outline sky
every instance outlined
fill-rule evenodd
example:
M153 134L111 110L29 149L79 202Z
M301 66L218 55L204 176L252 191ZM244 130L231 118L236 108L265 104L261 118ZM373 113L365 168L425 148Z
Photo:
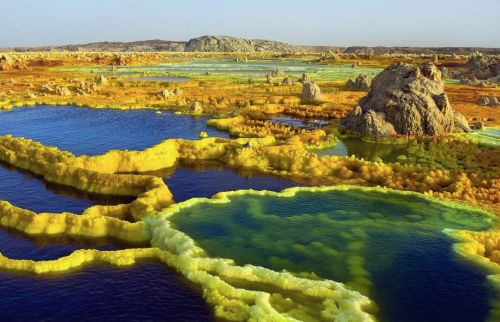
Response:
M161 0L99 0L24 0L10 1L0 1L0 47L82 44L103 41L128 41L157 39L183 41L205 35L225 35L253 39L268 39L299 45L364 46L425 46L446 47L451 46L500 47L500 0L432 0L374 0L329 0L265 0L226 1L214 0Z

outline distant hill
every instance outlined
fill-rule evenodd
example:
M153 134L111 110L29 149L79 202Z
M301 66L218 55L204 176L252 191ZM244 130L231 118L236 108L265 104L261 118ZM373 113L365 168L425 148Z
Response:
M187 42L173 41L161 40L155 39L157 40L151 40L128 42L100 42L76 45L52 46L28 47L16 47L0 48L0 52L29 52L38 51L42 52L83 51L116 52L138 52L143 51L147 52L158 51L167 51L172 52L176 51L183 52Z
M52 46L30 47L12 47L0 48L0 52L27 52L42 51L40 52L83 51L116 52L155 52L159 51L174 52L240 52L244 53L267 52L277 52L281 53L298 52L310 52L321 53L331 51L335 52L339 51L347 53L365 53L378 55L394 53L399 54L469 54L478 51L487 54L500 54L500 48L456 47L377 47L355 46L351 47L325 46L299 46L270 40L254 39L246 39L227 36L203 36L186 41L148 40L143 41L127 42L100 42L78 45Z
M383 47L379 46L375 47L356 46L346 48L344 53L355 53L359 54L364 53L378 55L389 54L393 53L398 54L449 54L466 55L477 52L477 51L486 54L491 54L495 55L500 54L500 48L467 47L396 47Z

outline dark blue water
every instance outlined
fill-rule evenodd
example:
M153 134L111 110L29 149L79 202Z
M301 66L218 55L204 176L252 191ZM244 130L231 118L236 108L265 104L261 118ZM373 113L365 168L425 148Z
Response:
M485 274L454 256L449 256L452 242L449 238L443 236L432 240L417 238L413 239L414 246L406 246L399 250L398 255L393 261L388 269L372 270L373 281L375 285L380 285L379 289L375 288L374 296L378 305L382 308L378 315L381 321L406 321L411 322L430 321L461 321L466 322L485 321L488 316L489 305L488 301L492 296L493 291L485 278Z
M38 213L43 212L51 212L55 213L66 212L70 212L80 214L87 208L97 204L102 205L112 205L128 203L132 202L136 198L130 197L101 195L97 194L89 193L70 187L44 181L42 176L36 175L28 171L20 169L0 161L0 200L4 200L9 202L15 206L30 210Z
M130 267L121 268L105 266L92 266L68 275L39 276L27 275L16 275L0 271L0 321L6 321L169 321L176 322L199 321L214 321L212 312L201 296L200 292L192 288L173 271L163 264L156 262L140 263Z
M202 197L209 198L221 191L230 191L247 189L277 191L296 186L309 186L323 184L327 183L316 180L304 180L296 182L292 182L284 177L273 175L258 173L254 170L236 167L230 167L218 162L194 162L187 160L181 160L173 167L145 173L162 177L172 193L176 202L181 202L196 197Z
M54 260L64 256L68 256L74 251L78 249L87 249L114 250L126 248L128 245L104 238L81 238L59 235L52 236L36 235L26 235L20 232L15 231L11 229L0 229L0 252L2 255L12 259L26 259L39 261L42 260Z
M11 111L0 111L0 135L11 134L15 137L26 137L50 146L55 146L62 150L66 150L78 155L100 155L112 149L141 150L171 138L198 139L201 131L207 132L209 136L214 136L228 138L230 134L205 125L209 117L199 116L177 115L172 111L165 111L157 115L154 110L133 110L93 109L81 107L65 106L38 106L34 108L16 108Z

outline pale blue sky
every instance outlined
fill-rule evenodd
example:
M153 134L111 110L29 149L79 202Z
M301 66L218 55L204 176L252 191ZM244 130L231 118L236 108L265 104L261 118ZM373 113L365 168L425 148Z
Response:
M210 0L203 1L91 0L82 1L72 0L20 0L16 1L7 0L0 2L0 47L78 44L101 41L127 41L152 39L185 40L204 35L226 35L248 38L271 39L298 45L328 45L349 46L356 45L377 46L467 46L500 47L500 0L477 0L473 1L427 0L380 0L376 1L360 0L303 0L299 1L261 0L230 1Z

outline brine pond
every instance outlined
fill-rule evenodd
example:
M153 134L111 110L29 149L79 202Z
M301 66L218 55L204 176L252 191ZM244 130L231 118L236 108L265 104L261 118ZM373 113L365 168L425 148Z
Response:
M198 140L200 131L205 131L210 136L228 138L230 134L205 125L209 117L203 116L178 115L171 111L164 111L160 114L156 114L154 109L125 110L105 109L93 109L84 107L64 106L37 106L29 107L15 108L9 111L0 111L0 135L10 134L14 137L25 137L49 146L56 146L61 150L65 150L77 155L100 155L112 149L129 150L142 150L157 144L167 139L176 138Z
M139 73L146 77L148 73L161 74L169 74L164 76L211 79L218 75L225 79L248 81L248 77L252 76L258 79L265 79L266 75L277 69L284 71L286 75L290 76L297 80L303 73L307 73L313 81L346 81L349 79L354 79L361 74L366 74L372 79L383 70L379 68L367 68L363 66L352 68L351 65L338 65L332 66L324 65L310 64L306 61L295 61L275 59L259 60L250 60L246 62L239 62L221 59L215 60L192 61L161 63L156 65L142 66L119 66L115 67L116 74L121 73ZM87 72L96 71L100 70L101 66L93 67L67 68L55 68L59 70L75 70ZM103 69L106 72L111 72L111 67ZM212 75L205 75L208 71Z
M340 142L333 147L322 149L312 149L308 151L321 157L326 155L331 156L354 156L359 159L363 158L368 161L382 161L386 163L404 162L397 158L402 155L409 158L409 153L407 152L408 144L392 144L365 141L357 137L346 135L336 135ZM328 121L316 119L303 120L299 119L295 119L289 116L277 116L268 121L272 123L277 123L309 130L319 129L328 124Z
M274 196L261 196L250 193L236 196L229 196L230 202L221 204L200 203L182 210L169 218L176 228L188 234L213 256L234 259L237 264L254 264L280 271L284 269L294 272L314 272L321 277L343 282L373 299L381 310L375 315L382 321L483 321L488 317L489 301L494 294L487 284L485 273L456 257L452 250L453 241L442 232L443 228L478 230L486 230L492 227L498 220L470 209L454 208L445 204L432 201L416 194L402 194L353 188L321 192L298 191L294 197Z

